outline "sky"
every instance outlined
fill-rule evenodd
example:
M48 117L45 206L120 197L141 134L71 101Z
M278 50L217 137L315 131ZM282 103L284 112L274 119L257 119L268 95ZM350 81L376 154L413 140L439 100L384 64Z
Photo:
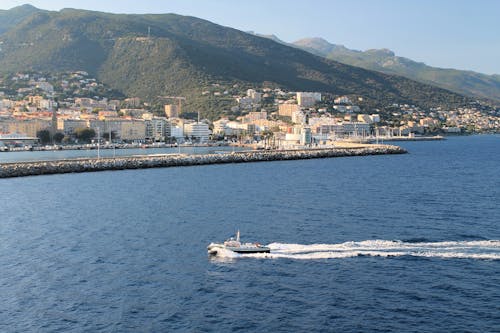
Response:
M14 0L0 0L0 9L8 9L28 2L38 8L49 10L59 10L63 8L75 8L118 13L173 13L198 17L222 25L245 31L252 31L262 34L273 34L288 43L307 37L321 37L334 44L341 44L351 49L364 50L375 48L387 48L402 56L437 67L471 70L488 74L500 74L500 0L301 0L150 0Z

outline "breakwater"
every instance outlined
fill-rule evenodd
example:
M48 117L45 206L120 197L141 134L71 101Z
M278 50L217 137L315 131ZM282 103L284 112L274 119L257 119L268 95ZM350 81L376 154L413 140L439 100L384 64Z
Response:
M389 145L366 145L361 147L349 148L339 148L292 150L253 151L226 153L228 154L211 154L197 155L177 154L132 156L111 158L93 158L30 162L8 163L0 164L0 178L20 177L29 176L68 173L75 173L114 170L135 169L165 167L189 166L215 164L236 163L291 160L373 155L392 154L401 154L406 152L402 147Z

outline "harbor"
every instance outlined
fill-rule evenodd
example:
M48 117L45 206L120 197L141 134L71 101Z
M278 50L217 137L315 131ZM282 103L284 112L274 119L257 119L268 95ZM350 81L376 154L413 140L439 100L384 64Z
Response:
M75 173L114 170L136 169L201 165L257 162L309 159L390 154L403 154L408 152L399 146L387 145L372 145L352 144L341 147L327 148L315 148L295 150L266 150L235 152L202 154L195 155L189 154L163 154L100 158L85 158L43 161L38 161L7 163L0 164L0 178L5 178L68 173Z

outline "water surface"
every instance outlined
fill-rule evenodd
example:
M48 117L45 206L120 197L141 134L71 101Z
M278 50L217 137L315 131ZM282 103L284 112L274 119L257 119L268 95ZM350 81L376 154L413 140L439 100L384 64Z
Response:
M499 258L500 222L500 136L476 136L451 138L445 141L401 143L410 154L154 169L132 170L0 179L0 331L5 332L222 332L233 331L254 332L500 332L500 262ZM238 229L244 239L271 245L275 251L269 255L207 257L206 247L211 241L222 241Z

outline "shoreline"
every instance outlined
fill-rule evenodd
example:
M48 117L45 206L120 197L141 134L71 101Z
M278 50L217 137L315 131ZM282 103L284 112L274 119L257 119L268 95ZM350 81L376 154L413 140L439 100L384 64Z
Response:
M286 150L254 151L235 152L223 154L204 154L198 155L176 154L164 154L103 158L85 158L47 161L0 163L0 178L9 178L42 175L70 173L75 173L120 170L202 165L277 161L358 156L397 154L406 154L406 150L398 146L388 145L353 145L353 147L318 149Z

